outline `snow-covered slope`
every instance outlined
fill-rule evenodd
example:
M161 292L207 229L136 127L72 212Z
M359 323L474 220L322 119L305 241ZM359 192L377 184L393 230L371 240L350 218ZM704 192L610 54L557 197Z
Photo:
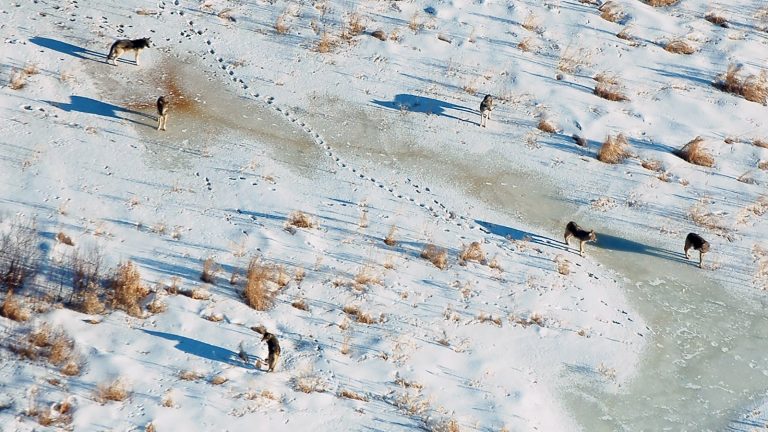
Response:
M0 318L5 342L0 377L0 417L4 430L36 430L46 425L82 430L154 428L158 430L367 430L710 430L761 425L761 413L750 410L768 387L766 355L755 343L765 336L761 290L766 285L765 172L765 107L713 86L731 63L744 65L738 77L760 73L767 52L760 3L685 1L659 9L634 0L601 6L575 1L455 2L247 2L243 1L105 2L39 2L2 4L2 74L9 84L1 89L0 192L2 232L15 239L24 225L35 223L34 252L39 271L14 296L32 315L26 323ZM86 316L69 303L75 258L102 256L104 285L111 268L131 260L148 289L139 318L120 311ZM260 312L242 299L249 265L254 258L275 277L275 305ZM74 342L74 353L58 365L49 347L29 348L45 322ZM103 61L114 39L151 37L155 46L143 52L138 67L129 52L115 67ZM599 232L584 258L561 242L562 229L570 219ZM633 156L616 166L595 158L606 135L626 134ZM682 242L688 231L698 231L713 244L701 270L682 255ZM692 165L672 153L699 135L716 162L711 168ZM252 328L262 327L279 336L283 352L276 373L265 373L266 345ZM172 101L167 133L155 131L154 100L164 93ZM485 93L494 94L497 104L487 128L478 128L477 106ZM609 101L592 94L599 73L629 100ZM105 401L98 389L118 379L130 392L124 401ZM421 256L430 244L447 253L443 270ZM665 44L682 38L696 51L690 55L669 53ZM294 227L289 221L296 210L310 215L313 227ZM461 252L476 243L485 258L461 261ZM608 9L622 8L625 17L615 24L599 16ZM725 28L703 18L713 10L729 20ZM71 377L60 370L72 360L80 370ZM550 120L556 133L537 130L540 120ZM213 276L200 280L207 259ZM384 42L370 35L376 29L387 33ZM573 134L587 139L586 148L574 143Z

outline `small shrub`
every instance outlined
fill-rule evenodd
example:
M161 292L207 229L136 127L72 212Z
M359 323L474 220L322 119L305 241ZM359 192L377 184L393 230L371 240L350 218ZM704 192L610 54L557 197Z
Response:
M287 21L287 12L284 12L278 16L275 22L274 27L275 31L279 34L286 34L290 30L290 26Z
M750 74L745 79L741 79L737 76L741 70L741 66L736 64L730 64L725 74L715 81L714 86L723 91L741 96L748 101L759 103L765 105L768 97L768 74L764 70L758 75Z
M18 292L37 271L37 267L40 260L40 251L38 244L37 230L34 220L19 218L11 223L10 230L0 236L0 286L7 291Z
M382 41L386 41L388 37L386 33L382 30L378 30L371 32L371 36Z
M682 54L689 55L695 53L695 48L686 41L682 39L677 39L669 42L665 45L664 49L668 52L678 54Z
M348 17L346 30L349 35L354 36L360 35L364 32L366 27L365 22L362 16L358 13L351 13Z
M409 22L408 27L415 33L416 33L421 29L423 25L421 22L418 12L415 12L412 16Z
M555 262L558 273L562 275L568 275L570 272L570 263L565 257L561 255L557 255L555 258Z
M716 11L710 11L705 14L704 18L709 22L716 25L723 27L728 27L728 23L727 18L722 15Z
M58 232L56 236L56 240L60 243L70 246L74 246L74 244L70 236L62 232Z
M664 171L664 170L663 166L661 162L657 160L644 160L641 164L642 167L651 171L657 172L661 172Z
M535 51L536 49L536 44L535 39L530 37L526 37L519 42L517 46L519 49L525 52Z
M762 170L768 170L768 160L762 160L758 161L758 168Z
M215 281L216 274L220 271L220 267L216 263L213 257L209 257L204 261L203 265L203 269L202 273L200 277L201 281L208 283L214 283Z
M434 265L441 270L447 268L447 253L445 249L436 246L432 244L426 244L420 254L421 258L427 259Z
M96 393L96 400L103 404L109 401L116 401L118 402L123 401L130 396L130 392L127 386L120 378L110 383L98 386Z
M686 144L674 154L692 164L708 167L713 167L715 162L713 156L707 152L703 145L704 139L699 136Z
M367 313L362 312L358 306L352 305L345 305L342 310L348 315L352 316L358 323L369 324L367 325L378 323L379 321L371 315Z
M324 31L321 36L321 37L316 46L316 51L320 53L328 53L332 51L336 46L336 42L328 31Z
M273 270L268 266L261 263L258 259L254 258L249 263L246 279L246 284L243 292L243 296L247 305L257 310L264 311L269 309L273 306L275 295L270 288L268 284L273 276Z
M338 396L343 398L352 399L360 401L367 402L369 401L369 398L365 396L348 389L343 389L339 391Z
M298 298L291 303L291 306L295 308L300 310L307 311L309 310L309 307L305 299L301 298Z
M529 13L521 25L525 29L534 32L540 32L539 21L537 17L533 13Z
M627 96L624 95L621 89L618 85L605 83L603 82L598 82L595 87L593 91L594 94L599 97L611 101L625 101L629 100Z
M326 391L325 384L321 378L314 375L310 372L311 373L305 373L292 379L292 384L294 389L303 393L324 392Z
M537 128L543 132L548 133L556 133L557 129L556 125L552 121L542 118L539 122L537 126Z
M392 225L387 235L384 239L384 242L387 246L394 247L397 243L394 237L394 235L396 231L396 226Z
M301 211L293 211L289 216L287 222L288 225L293 227L306 229L315 227L315 223L310 216L305 213Z
M110 286L110 307L122 310L134 317L141 317L142 313L140 305L141 300L149 293L149 289L141 283L139 271L131 261L128 261L119 265L116 269L111 279Z
M616 136L608 136L601 147L597 155L597 159L604 163L615 164L620 163L630 156L628 142L626 138L623 134L619 134Z
M468 261L474 261L480 263L484 263L486 260L486 256L484 252L480 243L475 241L464 247L459 254L459 259L460 263L464 263Z
M756 138L752 140L752 144L755 146L763 148L768 149L768 140L763 139L759 138Z
M187 381L196 381L201 379L203 375L199 373L194 371L188 370L181 370L178 375L179 379Z
M646 3L651 6L656 7L663 7L672 5L678 2L680 0L645 0L645 4Z
M223 384L229 380L225 377L221 375L217 375L212 378L211 377L210 383L213 385L219 385Z
M626 15L624 11L619 4L613 1L607 1L601 5L598 9L601 13L600 17L605 20L610 22L617 23L622 22Z
M19 322L27 321L30 317L30 313L20 304L11 290L9 290L6 295L2 305L0 308L0 316Z

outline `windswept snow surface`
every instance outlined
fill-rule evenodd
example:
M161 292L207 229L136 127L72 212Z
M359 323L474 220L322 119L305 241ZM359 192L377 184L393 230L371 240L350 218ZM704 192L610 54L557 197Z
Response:
M722 91L713 85L732 63L743 66L738 77L759 76L765 65L768 13L760 2L683 0L664 8L633 0L613 2L625 15L617 24L603 19L597 5L575 1L453 2L239 1L38 1L0 4L1 73L0 226L3 234L34 220L38 271L15 296L33 313L27 323L1 318L0 430L158 430L502 430L519 431L752 430L768 423L762 400L768 388L768 328L764 312L768 249L765 224L768 149L755 144L768 137L765 106ZM140 318L116 311L87 316L65 305L72 288L72 255L86 256L97 247L108 267L132 260L150 291ZM80 374L67 376L53 363L20 355L29 333L45 323L62 330L74 341ZM285 274L273 308L257 312L242 301L245 272L253 256ZM107 49L116 38L153 38L138 67L129 52L115 66L105 63ZM599 233L583 258L562 242L562 229L570 219ZM616 166L595 158L605 136L625 133L633 156ZM691 165L672 153L699 135L716 161L712 168ZM682 253L683 238L693 230L713 244L701 270ZM283 353L275 373L265 373L266 346L254 326L262 326L279 337ZM593 94L596 74L608 75L628 101L610 102ZM155 131L154 100L164 93L172 102L167 132ZM106 402L97 397L98 388L118 379L130 390L127 400ZM494 94L497 105L486 129L478 127L477 106L485 93ZM447 267L441 270L420 255L429 243L446 250ZM315 223L310 229L287 226L291 212L304 211ZM665 44L682 38L696 50L690 55L669 53ZM459 253L475 241L486 259L462 262ZM210 283L200 279L207 258L218 268ZM174 287L209 294L203 300L170 293ZM711 11L726 17L726 28L703 19ZM540 119L551 120L557 133L536 130ZM72 237L74 247L56 240L60 232ZM379 28L387 34L385 42L369 35ZM573 133L588 140L585 148L575 144ZM355 35L355 15L367 28ZM21 88L12 81L27 69ZM318 45L327 33L329 53ZM624 28L632 38L616 38Z

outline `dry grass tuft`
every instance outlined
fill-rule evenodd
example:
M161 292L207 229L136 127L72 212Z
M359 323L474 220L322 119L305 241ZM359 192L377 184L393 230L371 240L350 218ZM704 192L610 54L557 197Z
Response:
M412 16L409 22L408 27L415 33L417 33L423 27L423 23L421 21L420 16L418 12L415 12Z
M525 29L537 33L541 31L539 24L539 20L533 13L529 13L521 25Z
M23 322L29 320L30 316L30 312L21 305L11 289L6 294L6 295L2 305L0 308L0 316L19 322Z
M358 322L364 324L375 324L380 321L371 315L367 313L362 312L358 306L354 305L345 305L342 310L348 315L354 318Z
M229 380L225 377L221 375L217 375L213 377L212 377L210 381L211 385L219 385L223 384Z
M139 271L131 261L119 264L115 270L110 282L109 304L113 308L122 310L130 315L136 317L141 317L142 313L140 305L141 300L149 293L149 289L141 283Z
M667 43L664 48L668 52L678 54L682 54L689 55L695 53L695 48L684 39L676 39Z
M366 402L370 401L368 397L347 389L343 389L339 391L338 396L344 398Z
M616 34L617 38L624 40L630 41L634 41L634 36L631 34L630 29L631 31L630 26L625 26L620 32Z
M616 23L620 23L625 19L626 15L624 11L618 3L614 1L607 1L601 5L598 9L601 13L601 18L610 22Z
M604 163L615 164L620 163L630 156L628 141L624 135L620 133L616 136L608 136L598 152L597 159Z
M233 11L231 8L225 8L223 9L217 13L217 17L226 21L232 22L236 22L236 18L232 15Z
M274 26L274 30L279 34L286 34L290 30L290 26L288 23L288 12L286 11L279 15L276 19Z
M445 249L437 247L436 245L430 244L426 244L420 254L420 257L428 260L441 270L447 268L447 253Z
M703 145L704 141L702 137L699 136L686 144L674 154L692 164L708 167L713 167L715 162L713 156L709 154Z
M315 48L317 52L322 53L328 53L332 51L336 46L337 42L329 32L324 31L321 36Z
M663 7L672 5L678 2L680 0L644 0L646 4L647 4L654 7Z
M74 242L72 241L71 237L66 234L62 232L58 232L56 236L56 240L60 243L70 246L74 246Z
M309 310L309 306L305 299L301 298L298 298L292 302L291 305L293 307L300 310L307 311Z
M733 238L728 227L726 227L721 217L708 210L705 203L701 202L696 204L689 209L689 217L694 224L707 229L719 236L726 238L730 241Z
M521 51L527 52L536 51L537 45L535 39L531 37L526 37L519 42L517 46Z
M243 292L243 296L247 305L257 310L264 311L269 309L274 305L275 293L270 289L269 284L273 276L274 271L271 267L260 262L257 258L252 258L249 264L246 279L246 284Z
M461 430L458 422L454 419L446 419L448 420L443 420L436 423L430 426L429 429L430 432L460 432Z
M460 264L464 264L468 261L473 261L484 264L486 261L486 255L482 248L481 244L476 241L471 243L468 245L463 247L459 254L459 260Z
M123 401L130 396L130 392L123 380L118 379L110 383L99 385L96 392L96 400L103 404L109 401L116 401L118 402Z
M384 239L384 243L389 246L392 247L396 246L397 242L394 237L396 230L396 226L392 225L387 235Z
M725 74L715 81L714 86L719 89L726 92L738 95L749 101L759 103L765 105L768 97L768 73L761 71L759 75L750 74L742 80L737 76L741 70L741 65L734 64L730 64Z
M611 101L629 101L628 97L624 95L622 90L619 85L602 82L598 82L595 87L593 91L594 94L599 97Z
M200 277L201 281L208 283L214 283L216 275L221 269L216 263L213 257L209 257L204 261L203 265L203 269L202 273Z
M544 118L541 118L537 126L537 128L543 132L550 133L555 133L557 132L557 128L554 122L551 121Z
M753 261L756 266L753 282L762 290L768 290L768 249L766 249L757 244L755 244L752 249L752 253Z
M366 27L364 17L358 13L350 13L347 18L346 31L347 34L353 37L361 34L365 31Z
M767 140L760 138L756 138L752 140L752 144L755 146L768 149L768 140Z
M660 161L651 159L652 160L645 160L640 163L642 167L651 171L658 172L663 172L664 170L662 163Z
M589 59L590 53L584 49L572 49L569 47L562 51L558 60L558 64L557 69L564 73L572 74L577 72L584 66L589 65Z
M324 392L326 391L326 385L322 379L311 372L307 372L292 378L292 385L295 390L303 393Z
M178 373L178 377L183 380L188 381L195 381L200 380L203 376L203 375L197 372L189 370L183 370Z
M555 260L556 268L559 274L564 275L568 275L570 272L570 262L562 255L556 255Z
M712 11L706 12L704 18L711 23L723 27L728 27L728 23L727 18L717 11Z
M354 279L354 287L361 291L364 287L374 285L382 285L382 281L380 276L373 273L372 267L367 266L362 266L358 271Z
M768 160L762 160L758 161L758 168L765 171L768 170Z
M306 228L304 229L315 228L316 224L309 215L301 211L293 211L289 216L287 222L286 221L287 226L298 228Z
M14 69L11 73L9 83L9 87L14 90L18 90L22 89L26 85L28 77L36 74L39 72L37 66L33 64L27 64L21 69Z

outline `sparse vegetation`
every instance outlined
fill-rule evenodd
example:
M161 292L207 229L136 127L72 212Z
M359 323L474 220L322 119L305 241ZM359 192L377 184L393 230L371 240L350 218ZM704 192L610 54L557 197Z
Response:
M118 265L111 278L110 284L109 301L111 307L115 309L119 309L134 317L141 317L142 313L140 305L141 300L149 293L149 289L141 283L139 271L131 261L127 261Z
M570 262L562 255L556 255L555 260L556 268L559 274L566 275L570 274Z
M421 258L427 259L438 268L442 270L447 267L447 253L445 249L437 247L436 245L430 244L426 244L420 254Z
M201 281L208 283L214 283L215 281L216 274L220 271L220 267L216 263L213 257L209 257L204 261L203 266L203 270L200 277Z
M714 157L703 147L704 139L699 136L686 144L679 150L674 153L681 158L692 164L708 167L714 167Z
M276 33L281 34L286 34L290 30L290 26L288 22L288 13L283 11L277 18L274 25L274 29Z
M120 379L116 379L116 381L98 386L96 393L96 400L103 404L113 400L118 402L123 401L130 396L130 392L124 381Z
M541 131L547 133L555 133L557 132L557 128L554 122L550 120L546 119L542 117L539 121L537 128Z
M717 11L713 10L705 14L704 18L711 23L723 27L728 27L728 23L727 18Z
M9 84L9 88L15 90L19 90L26 86L27 80L29 76L34 75L38 73L38 69L36 65L32 64L26 64L23 68L19 69L14 69L11 73Z
M10 230L0 237L0 287L4 288L6 292L11 291L18 292L37 271L40 255L38 244L36 224L33 220L19 218L11 223Z
M768 97L768 74L765 70L761 71L759 75L750 74L746 78L742 79L738 76L742 66L737 64L730 64L726 72L719 79L714 82L715 87L726 92L738 95L749 101L759 103L765 105Z
M316 46L316 51L320 53L328 53L332 51L336 47L337 43L329 31L324 31L321 35L320 39Z
M246 304L257 310L264 311L270 309L274 302L275 295L269 286L270 281L273 277L273 271L271 267L260 262L257 258L252 258L247 269L246 283L243 294Z
M618 3L614 1L609 0L601 5L598 9L601 13L600 17L605 20L615 23L620 23L625 19L626 15L624 11Z
M621 133L615 136L608 136L601 147L597 155L597 159L604 163L615 164L620 163L630 156L628 141L624 135Z
M343 312L352 317L358 322L364 324L374 324L380 321L371 315L367 313L362 312L358 306L354 305L345 305L343 308Z
M287 220L286 225L290 227L309 229L309 228L313 228L317 225L315 223L309 215L301 211L293 211L289 216Z
M3 301L2 306L0 306L0 316L19 322L23 322L29 320L30 316L30 312L25 308L23 307L14 294L12 290L8 290Z
M663 7L673 5L679 1L680 0L643 0L649 5L655 7Z
M396 226L392 225L387 235L384 239L384 243L388 246L392 247L396 246L397 243L394 237L396 230Z
M668 52L678 54L682 54L689 55L695 53L695 48L689 43L683 39L675 39L667 43L664 48Z
M486 263L486 256L484 252L480 243L476 241L463 247L459 254L459 261L462 265L468 261L474 261L480 263Z
M343 389L339 391L338 396L344 398L356 400L366 402L370 399L366 396L360 394L348 389Z

